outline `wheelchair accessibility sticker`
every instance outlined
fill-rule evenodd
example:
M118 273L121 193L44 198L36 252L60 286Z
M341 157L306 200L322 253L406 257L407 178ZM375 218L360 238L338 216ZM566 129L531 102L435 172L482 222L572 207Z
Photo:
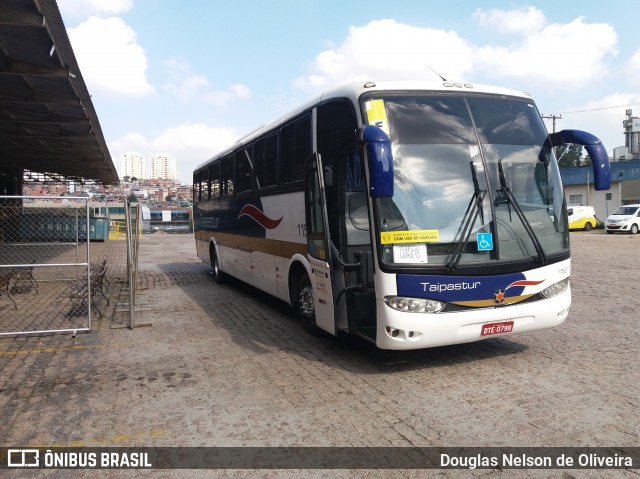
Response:
M477 245L478 251L489 251L493 250L493 242L492 233L477 233Z

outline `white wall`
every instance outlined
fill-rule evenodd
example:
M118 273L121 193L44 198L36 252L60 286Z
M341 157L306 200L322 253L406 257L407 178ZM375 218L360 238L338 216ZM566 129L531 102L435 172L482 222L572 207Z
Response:
M593 206L597 216L600 220L604 221L609 214L610 214L622 204L622 182L612 182L611 189L606 191L595 191L593 184L587 185L564 185L565 196L568 206L579 206L579 204L570 201L571 195L582 195L583 199L582 206ZM606 200L606 193L611 193L611 200Z

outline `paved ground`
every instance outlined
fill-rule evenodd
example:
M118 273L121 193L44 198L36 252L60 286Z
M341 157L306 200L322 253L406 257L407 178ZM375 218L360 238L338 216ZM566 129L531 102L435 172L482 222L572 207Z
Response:
M144 236L141 242L138 303L146 310L137 313L137 323L148 327L120 328L128 319L126 313L116 311L113 300L104 319L94 322L94 331L72 338L68 335L0 338L0 436L5 446L532 446L640 446L640 388L638 354L640 296L637 291L640 237L572 232L573 267L572 284L574 302L567 323L555 330L436 349L407 352L386 352L349 338L316 338L306 334L284 305L240 284L217 286L197 256L192 236L159 234ZM155 471L152 477L469 477L470 471ZM639 477L636 471L478 471L477 477ZM32 471L6 477L149 477L141 471ZM108 242L112 299L125 299L119 279L125 276L123 243ZM0 315L11 313L2 302Z

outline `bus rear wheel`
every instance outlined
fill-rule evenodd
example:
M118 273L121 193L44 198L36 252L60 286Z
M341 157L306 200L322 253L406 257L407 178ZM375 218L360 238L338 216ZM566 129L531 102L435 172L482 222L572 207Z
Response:
M316 324L315 309L313 290L310 279L306 273L301 275L298 283L296 307L297 313L301 321L303 328L309 333L315 336L321 335L321 331Z
M210 257L214 281L218 284L224 284L227 279L227 275L221 271L219 262L214 246L210 246Z

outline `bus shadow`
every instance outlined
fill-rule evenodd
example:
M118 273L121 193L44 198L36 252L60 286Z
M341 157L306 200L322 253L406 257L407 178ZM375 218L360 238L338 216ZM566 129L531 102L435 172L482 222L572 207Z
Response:
M225 285L215 284L209 266L197 268L191 268L191 273L196 276L190 284L181 287L193 302L206 311L216 326L226 329L235 343L257 354L268 354L276 350L286 351L308 361L319 361L333 368L345 369L351 372L372 374L407 371L426 368L434 368L478 361L521 353L529 349L527 345L502 337L464 344L408 351L380 350L373 344L356 336L345 333L335 337L328 334L317 337L309 334L304 330L288 304L241 281L230 277ZM159 265L163 271L174 271L180 265L172 264Z
M356 353L361 360L366 362L368 366L375 369L367 372L374 373L383 373L408 371L427 368L435 368L468 363L517 354L527 350L527 345L503 338L497 338L469 343L414 350L382 350L370 343L361 341L356 337L348 335L338 337L337 342L342 343L341 348Z

